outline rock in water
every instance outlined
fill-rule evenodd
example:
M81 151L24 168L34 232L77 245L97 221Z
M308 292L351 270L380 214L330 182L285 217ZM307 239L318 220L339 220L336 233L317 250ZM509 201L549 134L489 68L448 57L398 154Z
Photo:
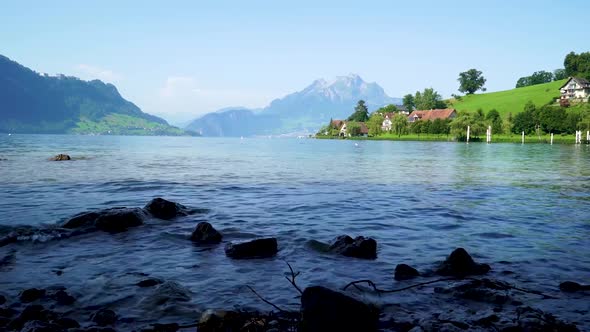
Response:
M94 313L91 317L91 321L95 323L99 326L105 326L114 324L117 320L117 316L115 312L109 309L100 309L100 310Z
M149 279L145 279L135 284L138 286L144 288L148 287L152 287L163 283L163 281L159 279L155 278L147 278Z
M396 280L406 280L414 278L420 276L420 273L414 268L406 264L398 264L395 269L394 278Z
M343 235L336 238L330 246L329 251L343 255L349 257L353 257L367 259L375 259L377 256L377 244L375 240L371 238L366 238L362 236L357 237L353 239L349 236Z
M376 331L378 325L379 313L377 309L343 294L320 286L313 286L305 289L301 298L301 310L302 314L301 331L311 332L312 331Z
M207 244L216 244L221 242L222 236L210 223L206 222L200 222L196 227L191 236L191 240L198 243Z
M205 332L226 331L242 331L243 323L239 313L233 311L213 310L209 309L202 314L199 320L199 331Z
M464 248L456 248L447 258L436 271L437 274L447 276L464 277L470 275L479 275L486 274L490 269L490 265L484 264L476 263Z
M166 200L162 198L154 198L145 206L145 210L152 214L155 217L160 219L169 220L174 218L178 216L184 216L188 215L188 209L184 206L178 203Z
M51 161L66 161L71 160L71 157L69 155L65 154L59 154L49 159Z
M564 292L570 292L585 291L590 290L590 285L583 285L576 282L568 281L564 282L559 285L560 290Z
M79 214L68 220L62 224L62 227L72 229L83 228L90 229L94 228L112 233L116 233L125 231L129 228L139 226L143 224L144 220L147 216L144 210L140 208L134 208L116 207L118 208L113 208Z
M45 296L46 292L44 289L30 288L32 289L27 289L22 292L20 296L20 300L25 303L27 303L32 302Z
M225 252L228 257L236 259L259 258L263 258L275 256L278 250L278 246L276 238L263 238L246 242L238 243L228 243L225 248Z
M63 290L58 290L54 295L53 293L52 297L58 304L63 305L70 305L74 303L75 302L75 298Z

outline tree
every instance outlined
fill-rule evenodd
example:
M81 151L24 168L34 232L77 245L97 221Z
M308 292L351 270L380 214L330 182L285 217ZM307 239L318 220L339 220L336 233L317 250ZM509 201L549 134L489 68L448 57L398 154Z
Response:
M579 55L574 52L570 52L564 59L564 65L567 76L579 76L590 79L590 52L579 53Z
M491 109L486 115L486 124L492 127L492 131L499 134L503 132L503 122L499 113L496 109Z
M415 100L413 95L409 94L408 94L403 97L403 105L407 110L408 112L412 112L415 108Z
M395 105L391 104L390 104L383 107L382 107L375 111L376 112L384 114L385 113L395 113L399 111L397 107Z
M478 137L483 134L486 130L486 128L483 117L477 112L473 113L467 112L461 112L451 123L451 133L456 139L461 141L466 140L466 134L468 125L470 128L470 136L474 137Z
M399 138L402 134L407 134L408 128L408 119L405 115L399 114L397 114L391 119L392 123L392 132L398 135Z
M514 116L513 122L513 126L512 130L514 134L519 134L524 131L526 135L527 134L533 133L536 129L538 123L537 118L537 111L535 106L530 100L525 106L523 112L519 113Z
M361 133L361 127L359 123L352 121L351 121L347 123L346 129L347 133L351 136L359 136Z
M512 133L513 125L513 117L511 111L507 116L503 124L503 131L510 134Z
M380 113L376 112L374 112L367 121L368 133L369 136L377 136L381 134L382 132L382 127L384 118Z
M565 79L568 77L565 69L555 69L553 73L553 80L556 81Z
M544 71L536 71L538 72L534 72L531 76L522 77L517 81L516 88L535 85L539 84L548 83L554 80L554 74L550 72Z
M479 90L485 91L484 84L485 86L486 79L483 77L482 72L475 69L469 69L468 71L460 73L458 80L460 84L459 91L468 94L472 94Z
M369 116L368 108L367 107L364 100L359 100L355 108L355 112L346 120L351 121L353 121L364 122L368 120Z
M422 110L426 110L440 108L445 108L446 106L439 93L432 88L426 88L422 93L418 91L414 98L414 105L417 109Z

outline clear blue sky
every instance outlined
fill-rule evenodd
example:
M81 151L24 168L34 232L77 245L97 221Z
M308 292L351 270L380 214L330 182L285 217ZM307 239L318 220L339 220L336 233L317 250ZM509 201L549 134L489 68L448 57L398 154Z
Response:
M563 66L563 58L569 52L590 51L590 0L550 1L543 0L525 1L321 1L232 1L47 1L7 0L0 5L0 53L39 72L62 73L88 79L98 78L114 83L123 95L141 107L144 111L162 116L174 122L192 119L198 115L228 106L264 107L274 98L302 89L317 78L357 73L366 80L378 82L390 96L398 97L432 86L446 97L456 92L458 73L470 68L483 70L488 91L511 89L518 78L538 70L552 70Z

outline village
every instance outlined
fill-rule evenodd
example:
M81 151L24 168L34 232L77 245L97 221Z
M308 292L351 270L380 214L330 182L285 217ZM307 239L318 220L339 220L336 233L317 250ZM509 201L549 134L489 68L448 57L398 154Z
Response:
M492 132L496 135L521 135L524 143L524 135L536 135L540 141L542 136L549 135L552 143L554 134L565 136L575 134L575 143L581 143L583 130L585 134L586 142L590 140L590 80L580 77L568 77L559 88L559 97L540 107L528 102L523 109L516 109L502 117L498 111L491 109L486 113L481 109L466 111L459 111L452 107L457 98L444 101L436 97L434 105L447 107L424 109L415 109L415 103L404 101L404 105L388 105L376 110L370 114L363 100L359 101L352 115L347 120L331 119L329 124L321 129L316 136L322 138L365 138L378 139L415 138L436 136L442 140L464 141L469 139L467 131L469 127L472 140L477 141L485 132L487 141L490 141ZM427 88L422 96L429 92Z

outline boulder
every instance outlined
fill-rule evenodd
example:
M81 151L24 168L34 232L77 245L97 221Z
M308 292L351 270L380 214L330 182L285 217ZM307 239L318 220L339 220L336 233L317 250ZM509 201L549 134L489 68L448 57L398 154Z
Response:
M197 243L204 244L216 244L221 242L222 236L210 223L206 222L201 222L197 224L197 225L191 236L191 240Z
M44 289L30 288L32 289L27 289L23 291L20 295L20 301L24 303L27 303L32 302L41 298L45 296L46 292Z
M378 326L379 312L375 307L371 306L338 292L333 291L327 288L319 286L313 286L305 289L301 298L301 310L302 316L301 327L301 331L376 331Z
M103 326L112 325L117 321L117 316L115 312L109 309L100 309L100 310L91 315L91 321L95 323L99 326Z
M412 279L416 277L420 276L420 273L414 268L406 264L398 264L395 269L394 278L396 280L405 280Z
M155 217L160 219L169 220L179 216L184 216L188 215L188 209L184 206L178 203L166 200L162 198L154 198L143 208L150 213Z
M559 286L560 290L564 292L571 292L586 291L590 290L590 285L583 285L576 282L568 281L564 282L562 282Z
M336 238L330 246L328 251L335 253L343 255L349 257L353 257L365 259L375 259L377 256L377 243L374 239L370 238L366 238L362 236L357 237L353 239L349 236L343 235Z
M199 320L199 331L202 332L229 331L240 331L242 327L243 323L243 319L239 313L234 311L214 310L209 309L202 314Z
M49 160L52 161L67 161L71 160L71 157L69 155L65 154L59 154L55 156L50 158Z
M78 214L61 225L63 228L74 229L84 228L89 229L95 228L101 230L111 233L116 233L126 231L128 228L142 225L147 216L144 210L140 208L133 208L118 207Z
M490 265L484 264L476 263L464 248L460 248L455 249L439 267L436 271L437 274L445 276L464 277L470 275L479 275L486 274L490 269Z
M63 290L58 290L56 293L51 296L59 305L70 305L74 303L76 301L75 298Z
M225 248L225 252L228 257L235 259L262 258L270 257L275 256L278 250L277 247L278 247L276 238L264 238L260 239L257 239L250 241L238 243L228 243Z

